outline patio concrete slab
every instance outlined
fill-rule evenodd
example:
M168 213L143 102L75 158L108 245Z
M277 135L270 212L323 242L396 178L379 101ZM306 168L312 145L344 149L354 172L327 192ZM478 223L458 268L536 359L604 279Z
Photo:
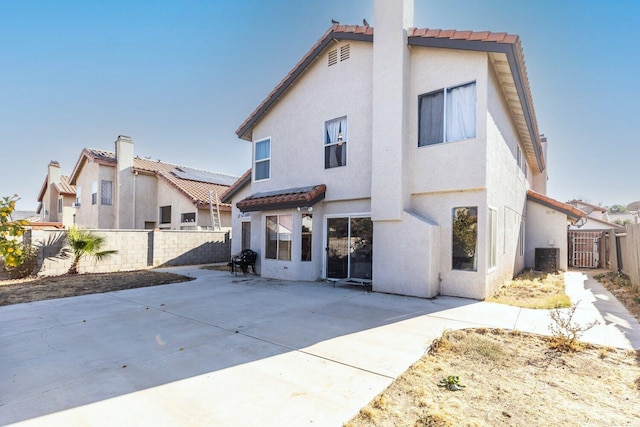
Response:
M280 282L252 276L231 276L227 273L185 267L168 270L197 277L192 282L0 307L0 357L0 424L90 426L135 425L341 425L410 366L444 330L484 326L547 334L550 321L547 310L530 310L451 297L429 300L366 292L361 287L334 287L325 283ZM624 348L640 348L640 325L609 294L580 273L568 273L567 282L572 299L580 302L575 316L578 321L600 320L601 324L584 334L587 341Z

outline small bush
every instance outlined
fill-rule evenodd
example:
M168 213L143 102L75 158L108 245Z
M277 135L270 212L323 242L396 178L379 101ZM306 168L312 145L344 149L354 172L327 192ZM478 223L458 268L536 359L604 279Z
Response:
M14 267L5 267L5 268L11 279L21 279L26 278L32 275L37 268L37 264L38 250L37 248L27 244L22 245L22 263Z
M550 341L550 347L559 351L565 352L574 351L579 351L583 349L583 344L578 341L583 333L600 323L596 320L585 324L580 324L573 321L573 317L578 305L574 305L566 310L555 309L550 312L550 317L553 322L549 327L552 337Z

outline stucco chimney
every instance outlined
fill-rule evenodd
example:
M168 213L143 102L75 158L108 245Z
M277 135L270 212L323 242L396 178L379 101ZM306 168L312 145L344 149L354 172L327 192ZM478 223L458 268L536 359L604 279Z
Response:
M118 170L123 170L129 168L133 166L133 143L132 139L128 136L120 135L116 141L115 146L116 158L118 166Z
M135 200L135 184L133 172L134 154L134 147L132 139L128 136L120 135L115 143L117 164L115 176L116 181L113 189L114 193L115 207L115 227L119 229L130 229L135 228L134 220L133 216Z
M49 185L62 182L61 181L61 175L59 162L57 161L51 160L48 166L48 183Z
M376 0L374 11L375 24L373 50L372 175L372 217L373 221L390 220L400 220L408 202L408 195L405 151L403 147L407 144L409 123L410 52L408 51L406 30L413 25L414 0Z

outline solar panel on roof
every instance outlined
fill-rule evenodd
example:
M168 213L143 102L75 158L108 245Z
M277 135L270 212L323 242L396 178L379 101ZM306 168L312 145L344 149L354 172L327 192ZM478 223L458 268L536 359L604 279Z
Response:
M177 177L183 179L200 182L230 186L236 181L237 177L235 177L224 174L199 170L186 167L181 167L173 170L172 173Z

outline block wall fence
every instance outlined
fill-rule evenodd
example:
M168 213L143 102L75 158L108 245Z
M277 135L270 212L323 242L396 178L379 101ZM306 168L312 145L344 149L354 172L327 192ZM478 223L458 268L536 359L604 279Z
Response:
M79 265L79 273L100 273L146 269L151 267L208 264L220 262L227 262L230 258L231 243L229 233L224 231L197 231L157 230L91 230L106 239L103 250L114 250L118 252L97 262L91 257L82 258ZM67 273L72 261L71 257L63 258L59 256L65 245L65 232L60 230L31 230L26 234L25 239L35 245L41 245L42 249L38 256L39 275L58 275Z

